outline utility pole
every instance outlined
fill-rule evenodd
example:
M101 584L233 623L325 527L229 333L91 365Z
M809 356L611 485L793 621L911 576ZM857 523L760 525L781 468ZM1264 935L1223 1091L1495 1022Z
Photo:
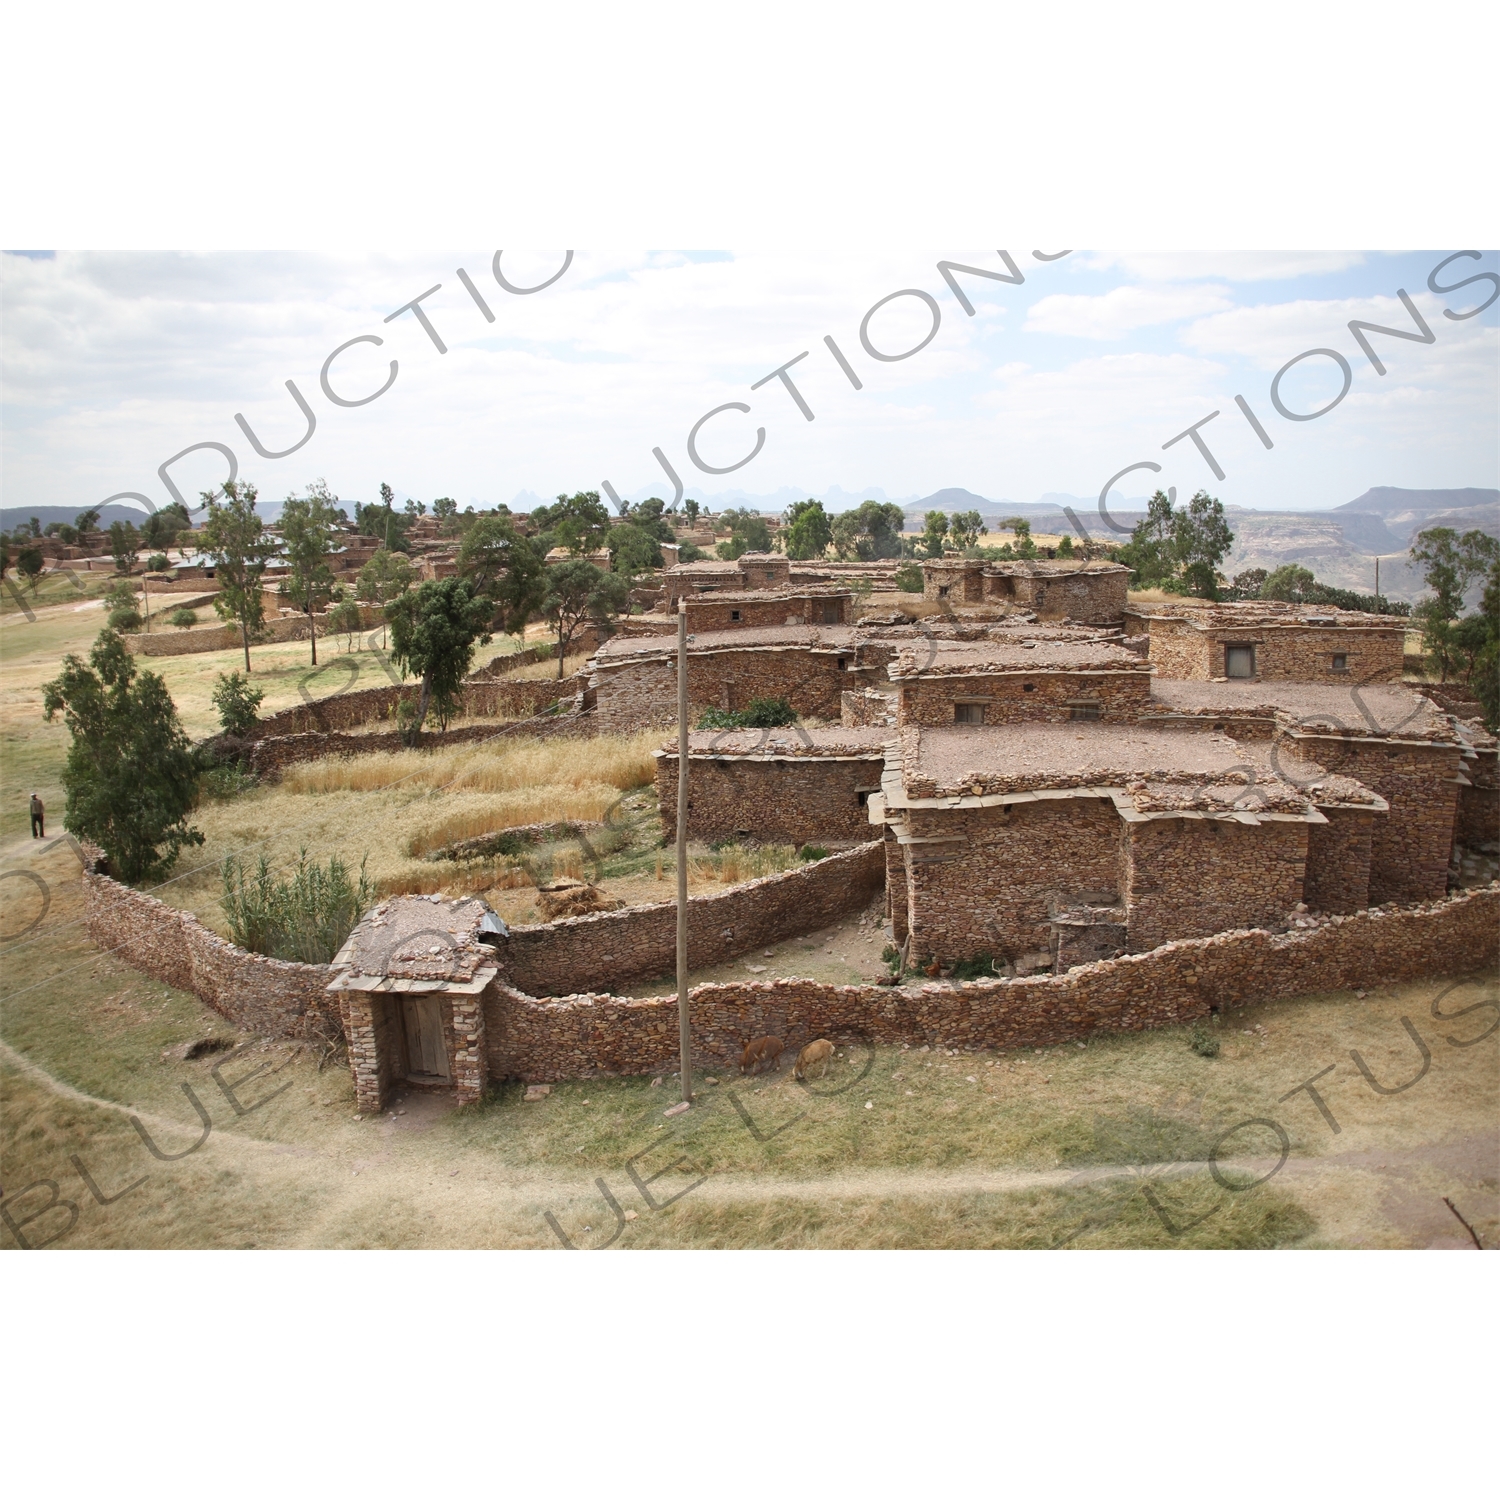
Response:
M1377 609L1380 595L1379 581L1380 561L1379 555L1375 556L1375 595L1377 602Z
M679 1023L680 1073L683 1103L691 1103L691 1037L688 990L688 944L687 833L688 811L689 723L687 620L683 600L678 600L678 790L676 844L677 910L676 950Z

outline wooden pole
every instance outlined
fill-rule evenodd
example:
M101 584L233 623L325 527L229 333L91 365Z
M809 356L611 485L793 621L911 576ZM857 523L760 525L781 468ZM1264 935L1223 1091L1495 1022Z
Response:
M676 844L677 909L676 951L679 1022L680 1073L683 1102L691 1102L691 1034L689 1013L687 920L688 914L687 851L689 739L689 703L687 669L687 618L679 599L678 646L678 790Z
M1378 555L1375 558L1375 595L1378 603L1380 593L1379 584L1380 559Z

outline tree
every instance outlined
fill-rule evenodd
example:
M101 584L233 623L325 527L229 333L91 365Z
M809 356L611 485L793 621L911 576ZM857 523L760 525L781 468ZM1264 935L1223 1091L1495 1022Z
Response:
M977 545L979 536L985 532L984 520L977 509L955 513L950 520L950 534L954 542L962 551Z
M1265 568L1256 568L1243 571L1235 575L1231 583L1231 588L1236 596L1242 599L1260 598L1262 589L1270 575Z
M276 543L266 532L256 511L257 489L246 481L229 480L219 491L201 492L208 514L201 537L202 550L213 567L218 590L213 607L222 620L240 625L247 674L251 671L249 647L252 637L259 634L264 624L264 604L261 587L266 564L276 553Z
M475 647L491 640L489 621L494 608L491 599L475 593L467 579L451 577L439 580L429 580L393 601L386 609L391 628L393 662L422 680L412 732L419 733L430 711L436 711L442 729L460 708L463 679L470 669Z
M782 533L786 555L794 561L821 558L833 539L832 523L821 502L814 498L793 503L783 514L784 527Z
M1435 527L1419 532L1409 552L1412 561L1424 566L1424 583L1433 594L1412 612L1422 622L1423 650L1439 670L1441 682L1468 656L1465 641L1473 640L1474 630L1462 634L1454 623L1462 612L1464 596L1477 578L1490 580L1484 598L1488 600L1496 569L1500 564L1500 541L1477 529L1460 534L1447 527ZM1471 669L1486 658L1482 644L1475 640ZM1485 619L1485 600L1481 601L1480 619Z
M1316 579L1311 571L1297 564L1286 564L1265 575L1259 591L1259 598L1270 601L1302 602L1309 598L1316 585ZM1239 578L1238 574L1235 581L1237 587Z
M168 616L167 623L177 628L185 630L193 628L197 623L197 613L190 608L182 607L175 610Z
M28 589L34 596L40 584L44 563L44 556L40 549L33 547L25 547L18 552L16 558L16 568Z
M332 550L336 525L342 514L336 498L321 479L307 486L305 499L289 495L282 512L281 530L288 570L280 590L294 605L305 613L309 626L312 666L317 664L314 610L326 602L333 586L332 574L326 561Z
M118 572L131 573L136 563L141 543L140 534L130 521L116 521L111 523L109 530L109 544Z
M629 523L658 542L672 542L675 538L675 531L671 522L667 520L664 501L654 496L634 506L627 506L624 519Z
M508 634L522 634L528 619L539 608L546 591L544 554L537 544L517 531L509 513L477 518L466 533L457 556L457 567L476 592L490 598L493 608L492 629L497 628Z
M106 628L96 640L87 665L73 653L65 657L59 677L44 685L44 716L49 722L61 711L72 738L62 777L66 794L65 829L102 847L121 879L132 882L167 872L182 847L203 843L203 835L186 822L196 798L196 769L190 744L162 678L151 671L138 672L121 636Z
M700 504L695 498L687 498L683 504L683 511L690 525L695 527L700 510Z
M403 554L381 547L361 569L356 581L356 592L358 599L376 606L387 612L391 603L406 594L416 581L416 569Z
M55 538L65 545L70 547L76 545L78 541L78 533L74 527L66 523L55 522L49 524L44 530L44 535Z
M550 534L553 545L565 548L575 556L582 556L597 550L604 545L611 526L610 516L597 491L577 492L573 496L559 495L554 505L539 507L531 513L532 524L542 533Z
M182 529L191 527L191 521L186 506L174 501L149 516L142 527L141 535L144 545L154 549L163 550L175 544Z
M925 516L923 543L929 558L940 558L943 553L945 540L949 532L949 521L946 513L939 511L929 511Z
M841 513L833 521L833 545L838 558L845 559L853 556L862 561L899 557L902 553L901 535L905 524L905 517L900 507L888 502L866 501L855 509Z
M329 612L326 619L326 629L331 634L342 634L346 637L345 650L353 649L353 639L362 629L362 617L358 603L351 599L346 598L337 603Z
M1057 549L1057 556L1061 559L1072 559L1075 555L1075 550L1071 535L1065 533L1061 537Z
M404 505L404 513L413 520L426 514L426 506L424 502L420 502L409 498Z
M585 560L570 560L549 568L547 579L548 588L541 611L551 624L557 637L558 679L562 679L567 650L580 626L587 621L602 626L628 605L628 584L620 574L603 572Z
M264 690L253 686L236 670L228 674L218 673L210 699L219 714L222 733L237 738L243 738L255 725L260 705L264 698Z
M1031 533L1030 519L1020 516L1014 516L1002 520L999 524L1001 530L1011 530L1015 538L1012 548L1014 556L1025 559L1035 558L1036 548Z
M1185 510L1175 512L1172 545L1181 583L1190 594L1216 600L1221 577L1218 566L1230 549L1234 540L1219 500L1200 490L1191 499Z
M75 517L74 525L81 541L85 540L96 531L100 516L100 512L96 507L80 513Z
M439 521L441 532L445 535L453 535L458 529L456 520L457 514L457 502L450 497L438 497L432 504L433 512Z
M1483 622L1485 638L1474 656L1470 681L1476 697L1484 708L1484 723L1491 733L1500 733L1500 555L1491 559L1480 604L1479 617Z
M648 532L630 522L611 528L608 541L613 571L630 579L664 565L659 541Z
M367 506L355 503L355 526L359 534L377 537L387 550L405 552L409 550L406 534L413 518L394 509L394 492L388 484L382 483L380 487L381 504Z
M771 535L763 516L747 507L724 511L720 519L730 526L730 538L716 547L717 556L727 560L736 560L747 551L765 552L771 550Z
M922 593L925 587L924 578L920 565L911 559L901 563L895 572L894 579L898 591L912 593Z
M107 613L107 622L110 629L122 633L138 629L142 622L133 586L126 577L120 577L106 591L103 600Z

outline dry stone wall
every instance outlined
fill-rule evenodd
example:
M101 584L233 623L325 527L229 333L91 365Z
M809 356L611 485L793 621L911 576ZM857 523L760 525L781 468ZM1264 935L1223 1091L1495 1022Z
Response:
M333 972L330 967L281 961L246 952L210 931L196 917L102 875L83 873L87 934L99 948L171 986L191 992L237 1026L263 1034L299 1038L336 1034L342 1022L338 1005L325 992Z
M881 837L879 828L870 826L866 802L869 793L879 791L884 757L878 753L872 757L853 759L819 756L755 759L739 756L719 758L695 755L690 758L688 832L693 839L711 840L749 836L762 843L805 843L867 841ZM656 757L656 781L665 841L676 839L677 777L678 756L674 753Z
M1373 831L1377 818L1385 816L1369 809L1346 807L1321 808L1328 823L1308 826L1307 872L1302 900L1314 911L1328 913L1350 913L1368 906Z
M1226 676L1226 646L1254 645L1255 680L1339 684L1401 681L1403 667L1404 630L1373 626L1319 626L1308 624L1231 624L1203 629L1187 620L1149 616L1149 658L1163 679L1209 680ZM1344 657L1344 669L1335 669L1335 655Z
M910 679L900 685L900 725L947 726L955 723L955 706L960 702L982 702L985 724L1064 722L1076 716L1072 705L1079 700L1099 704L1099 719L1132 724L1152 712L1151 677L1148 672L1092 673L1052 672L989 674L977 672Z
M694 1059L702 1067L723 1068L750 1037L776 1033L795 1048L815 1038L883 1045L911 1044L964 1049L1034 1047L1085 1039L1097 1033L1140 1030L1190 1021L1216 1009L1383 983L1492 970L1500 958L1500 886L1411 909L1366 911L1280 934L1255 929L1168 944L1149 953L1099 962L1056 976L899 988L830 985L798 979L699 986L689 995ZM674 1067L677 1054L676 996L624 999L592 994L542 1000L496 984L485 997L490 1076L546 1081L611 1074L642 1074ZM1422 1021L1423 1036L1463 1039L1473 1032L1461 1022Z
M689 899L689 949L695 965L715 964L775 940L823 928L847 913L865 908L880 889L884 876L884 857L879 844L869 844L784 874L769 876L716 894ZM552 995L603 988L614 990L675 971L676 902L665 902L512 929L497 950L505 982L532 995Z

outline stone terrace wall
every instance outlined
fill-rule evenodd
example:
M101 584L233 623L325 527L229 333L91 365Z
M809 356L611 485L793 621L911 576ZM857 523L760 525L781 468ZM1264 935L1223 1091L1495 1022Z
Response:
M776 1033L795 1048L819 1036L837 1041L970 1048L1034 1047L1084 1039L1101 1031L1131 1031L1187 1022L1215 1008L1493 968L1500 959L1500 889L1492 887L1412 910L1365 912L1279 935L1255 929L1165 945L1149 953L1100 962L1054 976L901 989L872 986L835 986L797 979L698 986L689 996L694 1058L702 1066L723 1067L749 1037ZM495 985L486 997L490 1076L542 1081L607 1074L641 1074L673 1066L678 1052L676 996L624 999L592 994L542 1000ZM1464 1024L1423 1019L1419 1027L1426 1038L1473 1034Z
M852 622L852 607L849 595L787 597L779 594L756 599L739 596L729 598L710 593L688 598L686 605L689 633L706 633L732 629L797 625L844 625Z
M1041 670L1023 677L1017 673L986 675L979 672L926 677L900 683L900 721L901 725L946 726L954 724L956 702L984 699L984 724L996 724L1067 721L1072 717L1071 700L1097 701L1101 706L1100 717L1110 722L1133 723L1152 712L1149 672L1075 673Z
M1090 624L1117 623L1123 618L1127 599L1129 572L1122 569L1118 571L1067 573L1035 577L1029 596L1022 588L1023 579L1017 578L1016 600L1036 609L1040 620L1067 619Z
M338 731L395 719L398 703L408 695L415 701L420 685L414 682L333 694L258 719L248 738L259 739L276 736ZM533 716L560 699L577 696L585 684L581 673L559 680L553 678L516 681L505 679L467 679L464 685L462 716L518 718Z
M1500 842L1500 790L1485 785L1460 788L1454 835L1458 841L1470 847Z
M870 824L864 796L879 791L884 756L877 752L873 757L859 759L810 756L773 759L691 756L689 779L689 837L708 841L747 834L764 843L850 842L880 839L881 829ZM656 757L656 780L665 842L676 839L677 755L672 753Z
M128 648L135 656L160 657L235 649L243 646L239 626L222 626L207 629L157 630L149 634L132 634L125 637ZM268 642L278 643L308 639L308 622L305 616L285 616L275 619L267 619L257 640L252 640L252 645ZM324 639L320 622L319 640Z
M1157 676L1177 680L1206 680L1223 675L1223 653L1220 645L1217 667L1212 666L1210 642L1205 634L1191 628L1184 622L1147 616L1143 621L1149 638L1148 660L1155 667Z
M262 1034L301 1038L339 1032L342 1024L338 1006L325 991L334 971L328 966L287 962L245 952L212 932L193 916L102 875L83 873L87 934L99 948L171 986L189 991L236 1025Z
M798 714L838 721L841 693L849 684L849 675L840 668L837 653L788 648L750 648L688 654L689 711L694 722L706 708L743 710L754 696L787 697ZM627 732L657 724L676 723L676 658L597 666L591 690L599 732Z
M711 965L773 941L819 929L848 912L863 909L884 884L884 856L879 844L869 844L784 874L769 876L717 894L689 899L689 946L695 965ZM505 982L530 994L547 995L626 985L675 970L676 904L668 901L526 927L514 927L498 950Z
M1251 627L1229 626L1208 631L1211 675L1223 675L1225 644L1246 642L1256 644L1255 665L1258 680L1269 681L1340 683L1400 682L1403 670L1404 629L1299 626ZM1348 668L1341 672L1333 669L1333 654L1345 654Z

